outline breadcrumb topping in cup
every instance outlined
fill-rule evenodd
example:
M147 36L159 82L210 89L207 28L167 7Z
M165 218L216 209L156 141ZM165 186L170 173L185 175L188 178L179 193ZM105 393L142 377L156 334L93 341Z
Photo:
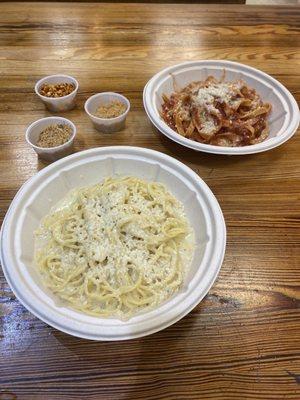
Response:
M121 115L126 111L127 107L125 104L119 101L112 101L112 102L99 106L95 114L95 116L102 118L113 118L117 117Z
M57 124L55 125L51 125L49 126L41 132L39 138L37 142L37 146L45 148L57 147L65 143L71 138L72 134L72 129L69 125L65 124Z

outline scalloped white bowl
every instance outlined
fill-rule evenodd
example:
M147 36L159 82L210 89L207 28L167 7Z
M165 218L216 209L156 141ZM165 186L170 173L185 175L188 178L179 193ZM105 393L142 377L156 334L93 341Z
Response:
M226 242L226 229L222 212L216 199L204 181L189 168L175 159L156 151L140 148L120 146L93 149L77 153L56 162L40 171L23 185L13 200L7 213L2 227L1 246L1 258L4 274L14 293L24 306L39 318L55 328L75 336L97 340L122 340L144 336L163 329L179 320L194 308L207 293L217 276L223 260ZM53 294L44 288L33 262L34 242L34 232L43 216L49 212L50 208L73 188L97 183L107 176L120 174L137 176L144 179L162 182L184 204L187 216L195 232L196 247L193 260L181 290L169 300L154 310L142 313L126 321L111 318L107 319L94 317L74 310L59 303Z
M259 70L237 62L217 60L207 60L182 63L165 69L159 72L149 80L144 89L143 97L144 107L149 119L160 132L172 140L184 146L195 150L209 153L231 155L241 155L257 153L269 150L282 144L292 137L299 125L299 109L296 101L290 92L279 82L265 73ZM254 145L241 147L227 147L202 144L182 136L170 128L161 118L159 113L162 103L162 94L170 95L174 90L174 80L179 88L182 88L194 81L205 80L210 74L220 79L225 69L226 75L226 80L244 79L248 85L256 90L263 100L272 104L272 110L269 117L270 131L269 137L263 142Z

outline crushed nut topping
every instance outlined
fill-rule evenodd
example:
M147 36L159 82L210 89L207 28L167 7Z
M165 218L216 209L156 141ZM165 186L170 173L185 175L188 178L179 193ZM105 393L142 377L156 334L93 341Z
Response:
M56 98L65 96L71 93L75 90L75 85L71 83L66 83L50 84L44 83L41 87L39 91L41 95L48 97L52 97Z

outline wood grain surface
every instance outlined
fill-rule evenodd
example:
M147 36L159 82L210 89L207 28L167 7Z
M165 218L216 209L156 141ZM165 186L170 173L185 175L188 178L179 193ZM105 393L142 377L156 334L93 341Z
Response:
M185 149L162 137L150 124L143 109L142 90L148 79L162 68L182 61L202 59L227 59L239 61L263 70L279 80L300 100L300 8L273 7L135 4L23 3L0 3L0 205L2 219L19 186L45 166L25 143L24 132L29 123L41 117L50 115L33 92L34 83L42 76L61 72L75 76L80 84L76 109L63 114L74 122L78 128L77 151L98 146L121 144L143 146L162 151L184 162L200 175L214 192L224 212L228 231L228 244L224 263L217 281L207 296L190 314L170 328L146 338L116 343L93 342L71 337L52 328L34 317L18 302L1 273L0 334L0 400L75 399L133 400L180 399L238 399L277 400L300 399L300 232L299 227L300 205L300 139L298 134L281 147L265 153L241 157L214 156ZM83 110L83 103L92 94L106 90L121 92L130 99L132 106L125 131L112 135L99 134L94 130Z

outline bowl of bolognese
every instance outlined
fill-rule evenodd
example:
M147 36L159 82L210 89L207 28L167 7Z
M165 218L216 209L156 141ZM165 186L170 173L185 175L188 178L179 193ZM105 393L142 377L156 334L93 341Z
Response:
M292 94L277 80L265 73L252 67L232 61L211 60L182 63L165 69L159 72L149 80L144 89L143 96L144 108L150 120L159 131L172 140L188 148L209 153L231 155L240 155L258 153L277 147L292 137L298 128L299 122L299 111L297 103Z

